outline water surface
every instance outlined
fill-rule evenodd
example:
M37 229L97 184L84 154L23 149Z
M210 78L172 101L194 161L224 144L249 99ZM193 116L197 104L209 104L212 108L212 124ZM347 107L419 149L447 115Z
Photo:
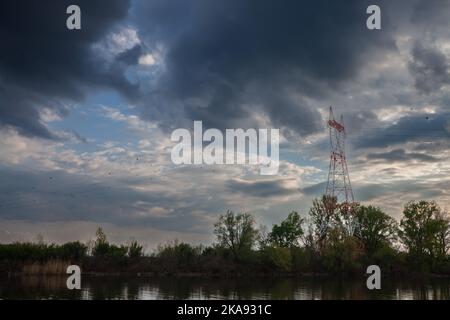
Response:
M298 300L323 299L444 299L450 299L450 279L444 278L415 281L388 279L382 279L382 290L368 290L365 285L365 279L357 280L338 280L326 277L286 278L246 278L236 279L181 277L155 278L133 277L82 277L82 290L67 290L66 285L66 276L21 276L0 278L0 299L294 299Z

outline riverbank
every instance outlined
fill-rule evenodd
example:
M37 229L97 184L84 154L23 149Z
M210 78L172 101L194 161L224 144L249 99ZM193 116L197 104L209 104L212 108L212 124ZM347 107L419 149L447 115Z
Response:
M16 268L8 270L1 270L0 275L7 276L67 276L67 267L74 264L80 266L82 275L89 277L126 277L147 278L151 277L160 278L168 278L172 277L185 278L227 278L231 279L254 278L339 278L347 279L366 278L368 274L362 269L358 271L339 273L302 271L292 272L268 271L252 271L246 268L239 272L239 266L234 268L234 272L226 271L228 272L164 271L165 270L149 271L148 264L143 262L152 258L144 257L134 264L122 265L120 270L112 268L109 270L96 270L92 260L89 263L72 261L52 260L41 263L36 262L24 263L21 265L15 264ZM412 270L404 270L401 272L393 272L381 269L383 277L403 278L410 279L443 278L450 278L450 274L427 272L419 272Z

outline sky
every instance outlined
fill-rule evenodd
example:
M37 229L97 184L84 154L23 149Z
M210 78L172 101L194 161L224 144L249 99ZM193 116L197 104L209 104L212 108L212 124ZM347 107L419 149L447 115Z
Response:
M87 241L93 238L97 227L102 226L111 242L124 242L133 238L145 244L148 250L174 239L195 243L211 243L214 239L213 224L227 209L254 214L258 224L270 226L281 221L294 209L306 217L312 201L324 192L329 164L328 107L332 105L336 114L343 114L347 135L346 148L349 173L356 201L378 206L398 220L404 204L411 200L436 200L444 210L450 207L450 22L450 0L341 1L309 0L191 1L177 0L41 1L7 0L0 3L0 242L33 241L41 234L47 242ZM195 120L202 120L204 128L267 128L280 130L280 168L277 175L263 177L256 168L248 165L174 165L171 160L171 133L178 128L192 129ZM81 8L81 30L68 30L66 8L75 3ZM381 8L381 30L368 30L366 8L375 3Z

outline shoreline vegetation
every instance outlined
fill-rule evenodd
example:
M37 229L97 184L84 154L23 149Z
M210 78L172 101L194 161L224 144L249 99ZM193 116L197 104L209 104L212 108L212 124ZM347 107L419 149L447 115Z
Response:
M66 274L67 265L78 264L85 275L181 276L215 276L236 277L279 276L327 276L358 277L366 275L367 265L379 265L383 276L403 277L407 275L419 278L425 276L450 277L450 215L432 201L413 201L406 203L400 223L376 207L353 204L338 204L335 198L323 197L314 201L305 219L293 210L280 224L273 225L270 231L264 226L256 226L254 217L247 213L236 213L229 211L220 217L214 226L216 241L212 246L194 245L177 241L159 246L153 254L144 254L143 246L134 240L120 245L110 243L102 229L98 227L95 240L85 244L78 241L61 244L47 244L42 241L21 243L0 244L0 275L51 275Z

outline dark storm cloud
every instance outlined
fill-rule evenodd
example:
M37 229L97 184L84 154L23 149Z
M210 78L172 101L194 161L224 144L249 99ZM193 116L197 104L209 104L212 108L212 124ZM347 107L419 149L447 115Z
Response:
M409 70L415 80L415 87L421 92L428 94L441 88L445 85L450 84L450 66L446 56L435 47L426 47L419 43L416 43L412 50L412 60L409 64Z
M35 0L29 1L1 1L0 9L0 126L11 126L16 128L21 134L46 138L56 138L42 122L39 116L39 108L46 107L60 113L64 101L78 101L83 98L86 88L97 87L111 87L131 98L136 92L136 88L123 76L123 70L111 69L100 56L94 55L91 49L92 45L108 33L115 24L125 18L128 12L130 1L124 0L112 0L107 2L82 0L74 1L64 0L42 1ZM82 9L82 29L78 31L69 31L66 27L66 8L72 4L78 4Z
M36 136L48 139L57 139L57 136L50 131L40 120L39 108L48 107L58 114L66 114L67 110L63 104L56 99L44 96L40 94L18 86L3 82L0 74L0 126L11 126L16 128L20 134L27 136Z
M450 113L438 113L434 114L422 114L405 116L393 124L385 127L373 128L368 129L361 132L358 138L354 139L353 148L366 148L373 147L382 148L394 145L407 143L411 141L423 143L428 142L436 142L450 138L449 125L450 117Z
M369 32L366 27L366 7L373 2L356 0L343 3L338 1L262 1L141 1L134 10L140 34L149 43L164 43L167 53L164 61L167 71L159 82L160 86L152 98L154 102L151 108L167 109L179 104L188 119L204 120L206 127L234 127L244 119L251 125L252 114L257 113L267 116L274 126L287 128L303 135L316 132L322 127L321 118L315 107L308 104L299 96L321 98L327 95L327 91L337 89L341 84L357 75L362 65L376 53L395 48L388 12L383 16L383 32Z
M409 153L402 149L396 149L391 151L383 153L371 153L367 155L367 160L381 160L387 162L407 162L411 161L428 162L436 162L440 161L440 159L426 154L413 152Z
M249 182L237 180L230 180L226 182L226 187L229 192L234 193L240 193L247 196L264 198L290 195L294 193L298 193L298 190L286 188L282 183L282 181L263 181Z

